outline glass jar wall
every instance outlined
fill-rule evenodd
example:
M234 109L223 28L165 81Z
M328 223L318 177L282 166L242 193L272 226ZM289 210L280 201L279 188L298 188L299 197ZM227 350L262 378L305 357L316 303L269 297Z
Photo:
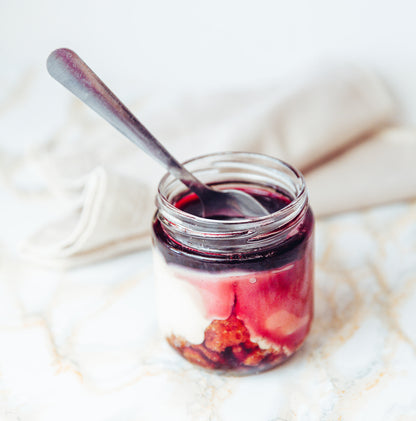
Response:
M200 200L177 180L168 174L162 179L156 201L157 209L153 223L153 242L158 312L160 328L170 345L187 360L204 368L235 374L245 374L267 370L283 362L301 346L309 331L313 315L313 218L303 177L296 169L276 159L262 155L247 153L220 153L193 159L185 165L204 182L218 189L240 189L255 197L271 214L253 219L202 218Z

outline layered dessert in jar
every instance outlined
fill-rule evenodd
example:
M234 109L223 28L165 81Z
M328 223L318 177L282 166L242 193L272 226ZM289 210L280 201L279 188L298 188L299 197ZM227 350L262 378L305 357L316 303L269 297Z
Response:
M246 374L267 370L285 361L302 345L310 329L313 316L313 219L303 178L299 172L283 162L263 155L243 153L225 153L211 155L190 161L186 166L208 184L218 189L240 189L256 199L270 212L267 216L252 218L228 218L226 214L210 219L202 217L201 205L198 198L170 176L166 176L161 182L157 199L158 208L153 223L153 238L158 314L161 331L170 345L187 360L204 368L232 374Z

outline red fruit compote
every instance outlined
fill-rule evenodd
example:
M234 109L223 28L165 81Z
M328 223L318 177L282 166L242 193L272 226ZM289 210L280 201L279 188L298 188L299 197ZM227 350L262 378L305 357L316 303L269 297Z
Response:
M283 362L300 347L309 331L313 315L313 218L303 177L297 170L279 160L259 154L243 153L219 153L191 160L185 165L206 183L218 189L240 189L254 197L270 212L267 216L256 218L232 218L222 215L209 219L202 217L200 200L169 174L162 179L156 201L158 209L153 222L154 263L160 327L169 344L188 361L208 369L234 374L247 374L267 370Z

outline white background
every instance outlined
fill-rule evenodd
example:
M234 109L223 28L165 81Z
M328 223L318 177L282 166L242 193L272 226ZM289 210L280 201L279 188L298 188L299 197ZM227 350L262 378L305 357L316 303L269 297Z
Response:
M107 1L75 0L67 1L45 0L0 0L0 102L13 84L13 74L24 66L29 66L45 76L44 88L47 93L42 105L47 111L68 95L46 79L45 61L49 52L56 48L65 46L74 49L124 99L146 90L157 89L180 90L217 90L251 86L288 78L295 72L336 60L352 61L369 65L375 69L387 80L402 106L401 116L406 122L416 123L416 3L412 0L270 0L242 1L212 0L208 1L186 0L119 0Z

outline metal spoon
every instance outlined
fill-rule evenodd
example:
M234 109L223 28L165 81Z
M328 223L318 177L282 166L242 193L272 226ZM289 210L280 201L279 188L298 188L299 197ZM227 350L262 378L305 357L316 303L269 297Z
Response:
M267 215L267 210L248 194L238 190L214 190L201 182L175 159L121 102L76 53L68 49L62 48L52 52L47 60L47 68L50 75L101 116L149 155L157 160L176 178L180 180L193 192L198 196L202 204L203 217L226 215L233 217L255 217Z

